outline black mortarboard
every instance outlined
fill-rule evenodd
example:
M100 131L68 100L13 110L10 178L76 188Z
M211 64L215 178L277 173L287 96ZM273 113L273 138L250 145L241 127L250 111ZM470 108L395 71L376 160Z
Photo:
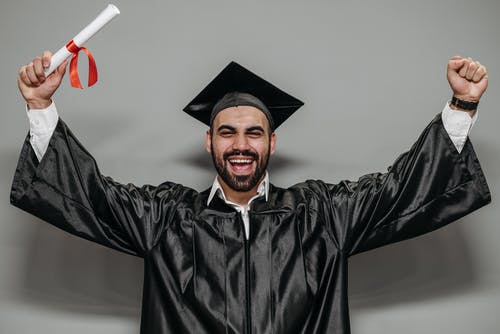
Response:
M297 109L301 107L304 103L276 87L235 62L231 62L182 110L188 114L209 126L214 118L212 114L216 105L224 96L224 101L223 106L227 107L239 105L251 105L263 110L267 117L272 117L270 123L274 130L293 114ZM257 98L256 102L244 97L245 94L249 94ZM230 97L233 92L244 93L239 95L239 98ZM267 110L259 107L259 100L263 103ZM214 111L217 113L220 109Z

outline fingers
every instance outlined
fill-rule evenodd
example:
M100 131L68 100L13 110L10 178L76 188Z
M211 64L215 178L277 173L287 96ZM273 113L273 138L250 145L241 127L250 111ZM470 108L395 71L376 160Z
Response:
M41 79L39 79L35 72L34 65L34 63L33 62L27 65L26 66L26 73L28 78L32 85L38 86L41 82Z
M21 67L19 71L18 80L19 78L20 83L22 83L29 86L33 85L31 81L28 76L26 71L27 65L22 67Z
M50 65L52 54L51 52L46 50L45 52L44 50L42 57L43 67L46 68L50 67Z
M57 81L60 82L66 71L67 63L68 65L68 60L65 60L62 64L58 66L54 72L52 74L56 79L57 77Z
M45 80L44 68L42 62L42 58L40 57L38 57L33 60L33 70L36 77L39 81L39 83L43 83Z
M462 58L458 56L453 56L450 61L448 65L450 69L458 71L458 75L470 81L479 82L487 73L486 68L478 62L469 57L470 58Z
M467 59L470 61L470 62L467 70L465 76L466 79L470 81L473 77L475 73L479 67L479 65L470 58Z
M473 74L472 81L475 82L480 82L483 78L487 76L487 72L486 67L477 62L478 66L478 68L474 75Z
M462 67L465 62L465 59L459 56L455 56L451 58L452 59L448 62L448 66L449 70L457 71L458 70Z
M43 71L50 66L52 54L50 51L44 51L41 57L34 58L32 62L24 66L19 69L19 81L24 84L30 86L38 86L43 83L47 79ZM64 70L60 73L64 74Z
M478 101L484 93L488 85L488 74L486 68L478 62L470 58L463 58L456 56L450 59L448 63L448 69L447 78L455 96L468 101Z
M466 74L469 66L469 63L465 58L462 66L459 70L458 74L462 77L465 77Z
M63 73L65 73L68 62L68 60L65 60L56 70L58 74L63 75L65 74Z

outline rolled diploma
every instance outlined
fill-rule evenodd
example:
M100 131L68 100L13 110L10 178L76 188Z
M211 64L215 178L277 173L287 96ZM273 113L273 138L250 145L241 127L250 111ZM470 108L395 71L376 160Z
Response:
M73 38L73 42L79 47L82 47L84 43L85 43L108 23L117 15L121 13L119 10L114 4L109 4L98 16L79 33ZM46 77L49 75L60 65L68 58L73 54L67 50L66 46L64 46L52 55L50 67L44 71Z

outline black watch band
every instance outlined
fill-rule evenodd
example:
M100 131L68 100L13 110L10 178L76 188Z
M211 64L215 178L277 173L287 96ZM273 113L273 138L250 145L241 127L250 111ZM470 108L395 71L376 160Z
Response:
M453 96L451 101L451 105L464 110L476 110L479 102L475 102L463 100L459 99L454 96Z

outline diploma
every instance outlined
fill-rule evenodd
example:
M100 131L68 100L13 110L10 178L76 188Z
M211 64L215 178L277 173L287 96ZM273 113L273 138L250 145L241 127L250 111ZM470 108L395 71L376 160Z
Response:
M95 68L95 62L91 54L83 46L89 39L99 31L117 15L121 12L119 10L114 4L109 4L97 17L64 46L52 55L50 67L44 71L46 76L50 75L58 66L71 56L73 56L70 68L70 78L72 86L81 88L81 84L80 86L74 84L80 84L78 77L77 66L78 52L81 50L86 52L89 58L89 86L90 86L97 81L97 71ZM91 73L93 67L96 73Z

